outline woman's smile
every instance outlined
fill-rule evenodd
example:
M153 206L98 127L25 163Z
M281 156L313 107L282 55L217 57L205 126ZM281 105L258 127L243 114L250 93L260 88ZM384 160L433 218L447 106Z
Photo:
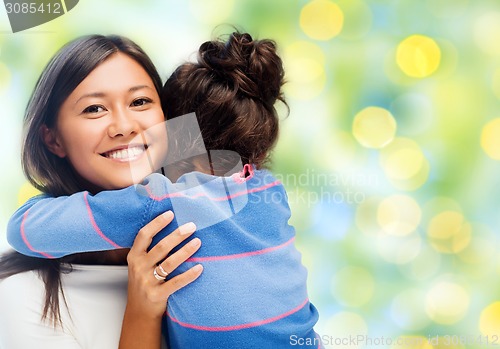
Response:
M120 162L130 162L135 161L142 157L147 150L148 146L140 144L131 144L129 145L119 146L115 148L105 152L101 154L103 157Z
M55 131L56 145L53 150L56 155L67 158L78 174L87 182L95 184L95 191L123 188L138 182L161 166L166 155L167 147L166 130L164 126L164 118L159 97L152 80L142 66L125 54L116 53L95 68L77 87L61 106Z

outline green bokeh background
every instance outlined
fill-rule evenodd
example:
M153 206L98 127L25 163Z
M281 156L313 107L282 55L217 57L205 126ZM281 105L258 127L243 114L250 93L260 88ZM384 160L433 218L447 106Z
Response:
M494 306L500 299L500 260L497 252L500 210L498 206L500 162L490 157L481 146L481 136L487 123L500 116L500 0L332 0L344 13L342 31L337 35L322 41L311 37L300 23L301 11L310 1L221 0L159 1L80 0L77 6L65 15L32 29L12 34L5 10L0 9L0 143L3 150L0 177L0 227L4 232L9 216L29 194L20 167L20 137L23 112L36 79L51 56L66 42L78 36L93 33L126 35L139 43L152 58L164 79L180 63L192 56L202 42L231 30L228 23L259 38L272 38L277 42L288 72L286 92L290 109L289 117L283 118L280 140L273 157L273 170L283 181L289 191L293 225L297 228L297 243L309 272L309 296L321 312L317 330L323 336L328 347L390 347L387 339L402 336L422 336L441 340L412 347L461 348L484 347L487 340L500 344L500 310ZM369 106L384 108L392 114L397 126L395 137L414 140L430 169L418 186L413 188L393 182L381 158L385 149L365 148L353 134L353 119L360 111ZM396 49L404 39L416 33L434 39L442 52L437 70L423 79L406 76L396 62ZM387 219L381 218L381 202L398 194L414 206L396 205L390 217L394 218L395 230L387 233ZM381 344L361 342L334 346L335 338L344 338L360 335L386 341ZM458 227L446 220L437 230L428 229L442 212L452 212L459 217ZM0 237L0 250L8 248L3 233ZM500 131L493 130L492 142L500 138Z

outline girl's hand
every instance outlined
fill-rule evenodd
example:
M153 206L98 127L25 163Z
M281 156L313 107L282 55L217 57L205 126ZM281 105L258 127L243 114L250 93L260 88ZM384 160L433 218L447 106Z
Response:
M198 238L194 239L166 259L170 251L187 238L195 231L196 227L193 223L188 223L180 227L164 238L148 252L147 250L156 234L173 220L174 215L171 211L167 211L150 222L140 230L127 257L129 275L128 288L128 297L120 342L120 348L133 348L137 342L141 347L154 348L158 347L161 335L161 320L166 308L167 300L171 294L198 278L203 269L201 265L197 265L167 281L159 280L155 277L154 270L161 276L163 271L170 273L197 251L202 244Z

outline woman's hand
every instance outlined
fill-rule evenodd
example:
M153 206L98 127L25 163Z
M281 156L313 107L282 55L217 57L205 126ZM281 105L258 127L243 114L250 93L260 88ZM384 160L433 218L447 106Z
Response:
M161 320L166 308L166 302L171 294L198 278L203 269L201 265L197 265L167 281L158 280L153 271L162 276L163 271L170 273L199 249L201 243L198 238L193 239L187 244L166 259L172 249L191 235L197 229L193 223L188 223L180 227L164 238L148 252L147 250L156 234L173 220L174 216L171 211L167 211L153 220L140 230L129 253L127 258L129 275L127 308L125 312L119 349L132 348L160 348L161 330Z

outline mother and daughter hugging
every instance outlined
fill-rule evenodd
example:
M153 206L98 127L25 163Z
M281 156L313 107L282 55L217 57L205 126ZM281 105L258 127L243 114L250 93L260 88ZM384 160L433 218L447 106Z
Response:
M125 37L93 35L78 38L61 48L50 61L41 74L26 108L21 160L27 180L43 193L29 200L12 215L7 228L8 241L15 251L6 252L0 259L0 349L25 348L78 349L143 348L256 348L323 347L313 327L318 319L318 311L308 300L305 269L295 245L295 229L288 224L290 213L284 186L265 168L278 137L279 117L274 104L279 101L286 104L282 91L285 70L272 40L255 40L248 34L233 32L226 40L218 39L201 44L196 61L181 64L164 84L150 59L138 45Z

